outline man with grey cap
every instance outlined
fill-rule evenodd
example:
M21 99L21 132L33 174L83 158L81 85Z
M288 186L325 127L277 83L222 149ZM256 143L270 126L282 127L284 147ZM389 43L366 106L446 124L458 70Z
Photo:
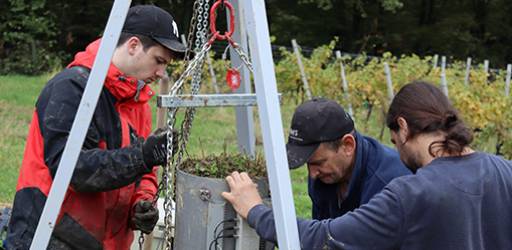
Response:
M178 29L172 16L161 8L151 5L141 5L130 8L116 48L90 125L47 249L129 249L134 237L133 230L140 230L145 233L151 232L158 219L158 212L152 203L157 191L157 166L165 164L167 139L165 130L151 133L152 120L151 111L148 101L155 93L148 85L164 75L167 65L171 60L183 57L187 47L180 43ZM96 57L100 42L100 38L87 46L86 50L76 54L74 60L62 71L49 81L43 89L36 103L17 186L7 238L4 245L6 249L28 249L32 242L33 237L55 175L86 85L90 70Z
M294 169L306 164L308 168L308 192L312 202L312 218L318 220L338 217L366 203L388 183L396 177L411 173L402 163L397 152L373 139L362 135L355 131L353 120L336 101L317 97L298 106L293 116L287 146L287 152L289 167Z

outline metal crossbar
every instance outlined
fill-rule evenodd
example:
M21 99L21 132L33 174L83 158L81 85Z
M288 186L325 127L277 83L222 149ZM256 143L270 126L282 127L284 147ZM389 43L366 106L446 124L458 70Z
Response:
M257 106L257 99L255 94L202 94L200 95L176 95L178 96L164 95L158 96L157 102L157 106L161 108L193 107L223 107L246 106Z

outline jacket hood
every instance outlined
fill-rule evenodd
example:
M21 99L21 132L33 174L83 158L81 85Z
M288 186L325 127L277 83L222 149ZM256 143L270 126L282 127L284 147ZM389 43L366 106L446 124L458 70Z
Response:
M148 84L139 84L139 80L135 78L127 76L122 72L113 64L111 63L108 70L104 85L108 90L117 100L122 101L147 102L154 94L154 91L150 88ZM74 59L67 67L80 66L91 69L98 51L101 39L98 39L87 46L85 51L78 52L75 56Z

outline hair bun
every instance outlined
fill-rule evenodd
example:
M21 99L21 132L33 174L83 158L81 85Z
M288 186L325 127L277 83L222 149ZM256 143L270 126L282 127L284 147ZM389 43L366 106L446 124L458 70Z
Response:
M445 115L444 124L445 129L449 129L453 127L456 123L458 120L458 119L457 115L450 113Z

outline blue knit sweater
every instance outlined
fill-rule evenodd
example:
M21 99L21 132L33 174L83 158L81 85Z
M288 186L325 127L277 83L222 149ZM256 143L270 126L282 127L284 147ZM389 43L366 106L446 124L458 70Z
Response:
M298 220L300 242L302 249L512 249L512 163L497 156L477 152L466 156L437 158L414 174L396 178L387 185L384 190L376 195L366 205L335 219L319 220ZM251 209L248 216L248 222L262 238L276 242L276 235L272 210L262 205L258 205Z
M339 184L325 184L320 181L309 178L308 183L308 187L309 195L312 201L312 217L319 220L338 217L357 208L361 205L367 203L374 195L378 193L393 179L400 176L406 175L411 173L403 164L400 159L397 151L388 147L369 137L356 133L356 157L346 197L343 201L340 201L338 196Z

